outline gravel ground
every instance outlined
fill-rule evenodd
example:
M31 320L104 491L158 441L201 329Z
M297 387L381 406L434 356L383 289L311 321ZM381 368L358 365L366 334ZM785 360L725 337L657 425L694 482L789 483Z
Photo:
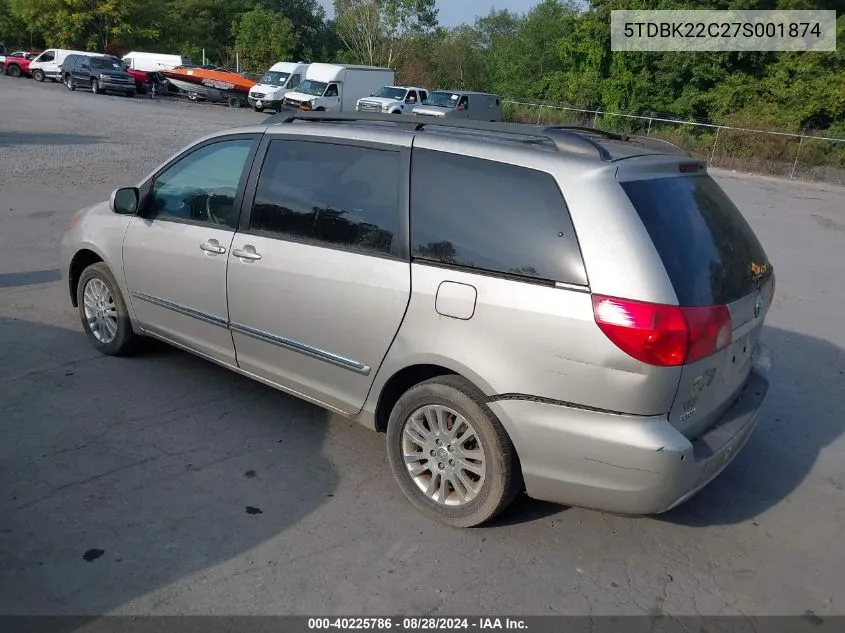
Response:
M0 77L0 610L1 614L282 614L286 613L527 614L845 614L845 439L845 334L842 329L845 288L843 189L717 173L717 178L746 214L765 245L777 270L777 296L764 337L776 354L770 396L757 431L742 454L709 488L675 511L659 517L627 518L522 499L493 526L472 530L449 529L419 516L407 505L389 476L382 436L183 353L159 345L136 359L103 358L88 345L57 276L57 246L68 217L78 207L104 198L113 187L136 182L175 150L206 132L263 119L263 115L218 106L70 93L61 86Z

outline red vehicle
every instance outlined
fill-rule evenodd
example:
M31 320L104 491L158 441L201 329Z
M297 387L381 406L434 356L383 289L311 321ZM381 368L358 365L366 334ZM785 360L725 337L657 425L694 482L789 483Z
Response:
M29 75L29 68L31 60L38 56L41 51L30 52L20 51L16 51L6 56L3 66L3 73L15 77L19 77L25 75Z
M130 74L135 79L136 85L136 92L143 95L149 89L154 78L151 78L151 73L131 69L118 57L111 55L105 55L120 64L126 73Z

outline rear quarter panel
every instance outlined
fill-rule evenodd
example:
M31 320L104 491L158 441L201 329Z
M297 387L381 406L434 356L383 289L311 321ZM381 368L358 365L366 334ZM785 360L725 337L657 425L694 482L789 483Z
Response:
M381 385L391 375L405 366L417 363L440 364L467 377L488 396L515 394L535 396L598 409L644 415L662 414L668 411L676 391L680 369L652 368L622 354L598 329L593 317L591 295L587 292L545 286L414 262L411 267L413 294L404 320L380 372ZM474 315L467 320L440 315L435 308L436 293L444 281L472 285L478 292Z

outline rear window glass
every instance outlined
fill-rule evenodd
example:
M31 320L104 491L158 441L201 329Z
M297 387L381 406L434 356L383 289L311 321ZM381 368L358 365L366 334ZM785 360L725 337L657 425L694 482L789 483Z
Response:
M637 211L663 262L681 305L692 306L727 304L750 294L769 269L766 254L744 217L713 179L708 176L692 176L625 182L621 184Z

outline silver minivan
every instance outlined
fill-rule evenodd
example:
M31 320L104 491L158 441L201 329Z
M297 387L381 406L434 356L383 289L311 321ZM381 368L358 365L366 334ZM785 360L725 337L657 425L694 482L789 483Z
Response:
M642 139L574 128L519 126L389 115L291 114L278 121L210 134L173 157L134 187L118 188L108 201L74 213L62 244L62 268L69 295L94 346L108 355L136 352L140 337L152 336L386 434L386 450L397 484L415 507L447 524L466 527L484 523L506 507L521 490L538 499L629 514L661 513L681 503L717 476L749 439L768 389L768 356L759 338L774 292L774 275L765 251L736 207L708 174L705 163Z
M414 107L411 115L422 116L429 116L442 118L469 119L492 122L501 121L501 101L498 96L486 93L461 91L434 91L429 94L424 104Z

